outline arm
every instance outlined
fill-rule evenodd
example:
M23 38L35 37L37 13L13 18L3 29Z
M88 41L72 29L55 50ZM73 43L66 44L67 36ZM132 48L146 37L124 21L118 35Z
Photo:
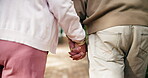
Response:
M85 36L85 32L82 27L79 21L80 20L75 11L73 3L71 0L47 0L49 5L49 9L53 14L57 20L60 26L61 26L65 33L68 37L70 39L75 42L79 42L78 43L84 40Z
M73 3L71 0L47 0L49 5L49 9L53 14L54 16L57 20L59 24L62 28L69 39L70 43L69 43L71 51L70 53L71 57L72 58L74 59L72 60L78 60L83 58L84 56L85 58L86 52L86 44L84 43L85 33L85 32L82 27L80 23L80 20L75 11ZM74 54L71 54L72 53Z
M70 40L69 39L70 48L73 48L74 46L79 48L75 48L71 50L72 51L68 53L72 56L69 56L74 59L72 60L78 60L84 58L86 54L87 50L87 48L86 43L83 42L79 44L75 44ZM74 6L79 17L80 17L80 21L83 26L83 24L82 23L84 19L85 21L86 17L86 4L87 0L73 0L74 4Z

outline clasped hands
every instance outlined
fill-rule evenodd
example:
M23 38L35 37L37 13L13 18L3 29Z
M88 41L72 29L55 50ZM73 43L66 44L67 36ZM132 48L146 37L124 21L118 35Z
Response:
M71 58L74 60L79 60L85 57L86 56L87 48L87 47L86 43L81 44L74 42L73 41L69 39L69 43L70 51L69 53Z

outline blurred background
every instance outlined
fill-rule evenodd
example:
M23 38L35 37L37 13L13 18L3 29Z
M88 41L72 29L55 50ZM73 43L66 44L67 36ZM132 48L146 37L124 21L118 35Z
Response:
M84 58L84 59L77 61L72 60L69 56L68 52L70 51L69 49L67 37L66 39L65 35L61 29L59 31L59 44L57 50L57 54L53 54L49 53L48 56L47 61L45 74L45 78L88 78L88 64L87 57Z
M65 35L61 29L59 31L59 42L57 50L57 54L53 54L49 53L48 56L47 61L45 74L45 78L88 78L88 61L86 56L84 59L77 61L73 61L69 56L68 52L70 51L68 45L68 41L66 37L65 36ZM148 78L148 68L147 70L146 77L144 78Z

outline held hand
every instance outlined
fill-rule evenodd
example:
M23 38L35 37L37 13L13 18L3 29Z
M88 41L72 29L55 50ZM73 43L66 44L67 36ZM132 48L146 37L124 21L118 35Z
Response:
M75 47L75 42L73 42L73 41L69 39L69 46L70 50L74 49Z
M72 56L69 56L74 60L79 60L85 57L86 55L87 50L86 49L86 44L82 45L79 45L75 47L75 48L71 50L72 51L68 53ZM77 44L76 43L76 45L77 45Z
M69 56L74 60L79 60L85 57L86 56L87 48L86 44L80 45L70 40L69 43L69 45L71 52L68 53L72 56Z

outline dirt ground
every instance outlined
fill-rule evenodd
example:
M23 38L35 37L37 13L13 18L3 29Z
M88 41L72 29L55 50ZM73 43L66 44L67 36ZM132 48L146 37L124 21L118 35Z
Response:
M87 62L88 64L87 57L86 57L82 60L78 61L74 61L70 58L68 53L69 51L68 45L64 43L65 44L59 44L57 50L57 54L53 54L49 53L47 61L45 74L45 78L88 78L88 67Z
M87 57L86 57L83 59L79 61L73 61L69 56L68 52L70 51L68 47L67 40L65 41L61 41L63 42L59 44L57 50L57 54L53 54L49 53L48 55L46 67L45 76L44 78L88 78L88 64ZM148 71L147 69L147 74L145 78L148 78Z

